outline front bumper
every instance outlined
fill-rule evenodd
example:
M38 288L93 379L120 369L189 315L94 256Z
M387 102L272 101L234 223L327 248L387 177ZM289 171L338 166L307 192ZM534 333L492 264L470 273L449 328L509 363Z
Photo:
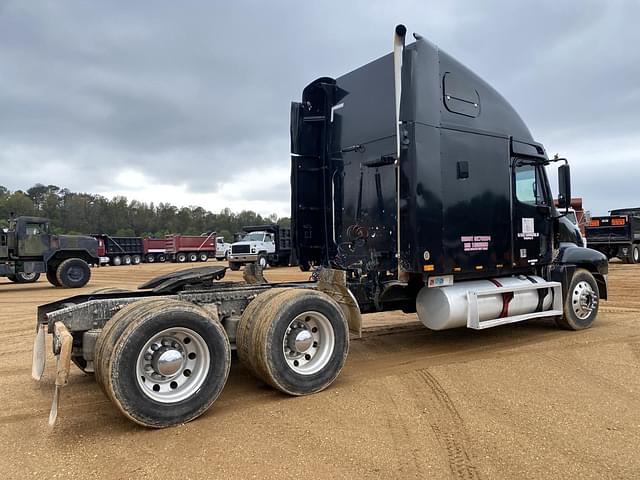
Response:
M255 254L230 254L228 258L229 262L240 262L249 263L256 262L259 255Z

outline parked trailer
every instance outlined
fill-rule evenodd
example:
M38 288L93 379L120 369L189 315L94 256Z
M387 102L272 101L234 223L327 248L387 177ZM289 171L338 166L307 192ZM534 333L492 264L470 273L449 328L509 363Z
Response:
M257 263L263 268L270 266L286 266L290 265L291 253L292 249L291 242L291 230L275 224L251 226L242 227L245 233L240 240L232 243L228 259L230 270L239 270L241 266L251 263Z
M97 250L98 244L95 239L86 236L68 235L56 235L51 233L49 220L41 217L22 216L9 219L9 228L0 230L0 276L5 276L11 281L17 283L32 283L38 281L41 273L45 273L49 283L56 287L79 288L87 284L91 276L90 265L98 265L99 261Z
M637 208L627 208L611 210L609 216L592 217L586 229L587 242L590 247L603 253L609 258L617 257L626 263L640 263L640 207Z
M167 235L165 239L165 247L167 255L174 261L181 263L187 262L206 261L211 257L215 256L216 248L216 237L215 232L209 234L200 236L172 235Z
M148 237L143 239L143 244L144 256L143 258L146 263L151 263L158 262L162 263L166 261L167 257L166 248L166 240L163 238L150 238Z
M395 28L394 52L337 79L322 77L303 89L302 101L292 104L291 130L292 244L297 259L319 265L316 282L266 284L258 264L245 265L245 283L212 282L222 266L174 273L143 285L139 291L78 296L39 306L34 350L33 377L40 378L44 369L46 331L52 335L57 364L56 390L49 422L57 417L59 390L66 383L71 361L94 376L125 417L150 428L182 424L199 416L213 404L227 380L233 345L252 374L289 395L309 395L330 386L344 365L349 345L349 329L360 334L362 313L400 309L416 313L425 326L437 330L460 327L479 329L537 318L554 318L562 328L578 330L590 327L596 319L600 300L607 298L607 259L602 253L580 246L578 229L554 207L545 167L551 162L515 111L495 90L454 59L416 34L416 42L404 48L405 27ZM569 207L570 178L567 161L559 170L560 209Z
M144 246L142 237L123 237L111 236L107 234L93 234L92 236L98 240L101 263L108 264L113 266L128 265L137 265L141 263L144 255Z
M570 207L566 211L566 215L568 219L579 227L582 236L586 247L586 237L587 215L583 208L583 199L580 197L573 197L571 200ZM558 208L558 199L554 199L554 205Z

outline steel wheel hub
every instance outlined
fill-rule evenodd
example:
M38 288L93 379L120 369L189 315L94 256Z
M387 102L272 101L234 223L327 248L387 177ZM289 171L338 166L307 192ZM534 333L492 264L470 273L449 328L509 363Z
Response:
M308 330L304 328L297 328L292 330L289 336L289 346L290 350L295 352L302 353L306 352L312 346L314 341L312 333Z
M572 307L574 312L579 319L583 320L589 317L597 305L597 296L589 283L585 281L580 281L574 288L572 295Z
M296 317L288 326L283 339L283 353L288 366L295 372L302 375L310 375L318 372L329 363L335 346L335 335L331 324L327 317L318 312L304 312Z
M68 271L68 277L73 281L79 281L81 280L83 276L83 272L81 268L79 267L70 267Z
M182 352L176 349L168 349L159 349L153 354L151 363L154 371L164 376L171 376L176 374L182 367L184 358Z
M185 327L174 327L155 334L144 346L139 353L136 368L136 375L137 383L144 394L153 400L162 403L172 403L185 400L198 391L204 383L210 368L210 354L206 342L197 332Z

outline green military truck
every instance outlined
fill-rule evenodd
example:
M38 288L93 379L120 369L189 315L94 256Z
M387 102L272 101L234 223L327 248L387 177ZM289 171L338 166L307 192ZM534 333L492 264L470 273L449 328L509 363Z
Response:
M23 216L9 219L9 228L0 230L0 276L5 276L10 280L17 283L32 283L38 280L41 273L45 273L48 280L54 286L69 288L78 288L87 284L91 276L90 265L99 265L99 258L97 254L98 243L96 239L87 236L55 235L50 233L49 220L45 218Z

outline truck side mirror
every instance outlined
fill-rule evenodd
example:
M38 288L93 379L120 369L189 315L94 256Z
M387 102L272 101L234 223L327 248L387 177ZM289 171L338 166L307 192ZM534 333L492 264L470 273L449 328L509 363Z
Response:
M558 167L558 181L559 185L558 206L561 208L568 208L571 203L571 189L570 168L568 164L565 164Z

